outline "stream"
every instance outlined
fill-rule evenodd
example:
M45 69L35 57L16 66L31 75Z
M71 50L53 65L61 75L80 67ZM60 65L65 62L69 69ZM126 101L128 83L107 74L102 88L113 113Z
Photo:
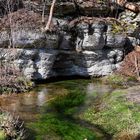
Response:
M25 123L25 125L29 131L28 138L26 139L33 140L97 140L95 139L107 140L112 139L103 129L93 125L88 122L79 119L78 116L88 108L88 106L93 105L97 106L98 111L98 105L100 104L102 97L112 92L115 89L110 85L106 85L99 82L95 82L91 80L83 79L78 79L76 80L66 80L62 81L43 84L38 84L34 89L34 90L27 93L11 95L4 96L0 97L0 107L4 110L6 110L14 114L19 116Z

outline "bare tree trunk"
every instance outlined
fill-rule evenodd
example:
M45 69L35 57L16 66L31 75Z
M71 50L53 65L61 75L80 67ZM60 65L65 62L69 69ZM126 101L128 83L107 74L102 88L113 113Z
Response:
M57 0L53 0L51 6L49 16L48 21L44 30L45 32L51 29L50 28L50 27L52 19L54 8L56 1Z

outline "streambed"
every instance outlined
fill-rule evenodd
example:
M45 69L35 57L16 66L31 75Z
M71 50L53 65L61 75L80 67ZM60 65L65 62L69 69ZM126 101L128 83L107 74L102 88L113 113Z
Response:
M87 108L91 106L95 106L95 107L98 112L98 107L101 103L104 96L108 96L115 89L110 85L106 85L99 82L94 82L90 80L79 79L77 80L68 80L57 82L48 83L39 85L32 91L28 93L21 94L9 96L4 96L0 98L0 105L3 109L15 114L15 115L19 115L20 118L25 121L26 126L29 131L29 137L26 139L33 140L82 140L86 139L91 140L95 139L108 140L112 137L101 128L87 121L81 119L80 120L78 116L84 112Z

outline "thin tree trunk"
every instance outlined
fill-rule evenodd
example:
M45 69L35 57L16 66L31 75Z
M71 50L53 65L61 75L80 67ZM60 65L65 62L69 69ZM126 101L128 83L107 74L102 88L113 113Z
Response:
M45 32L51 29L50 28L50 27L52 19L54 8L56 1L57 0L53 0L51 6L49 16L48 21L44 30Z

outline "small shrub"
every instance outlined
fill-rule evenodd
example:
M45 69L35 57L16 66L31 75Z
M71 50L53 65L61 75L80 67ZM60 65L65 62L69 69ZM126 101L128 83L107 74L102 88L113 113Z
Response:
M12 115L6 112L0 112L0 136L0 140L21 140L25 139L25 131L24 127L23 122L18 119L20 118L15 117ZM1 139L2 136L3 139Z
M33 83L25 78L22 74L19 69L15 68L14 64L11 64L6 62L6 63L1 61L0 70L0 94L7 93L15 93L24 92L29 89L33 86Z

